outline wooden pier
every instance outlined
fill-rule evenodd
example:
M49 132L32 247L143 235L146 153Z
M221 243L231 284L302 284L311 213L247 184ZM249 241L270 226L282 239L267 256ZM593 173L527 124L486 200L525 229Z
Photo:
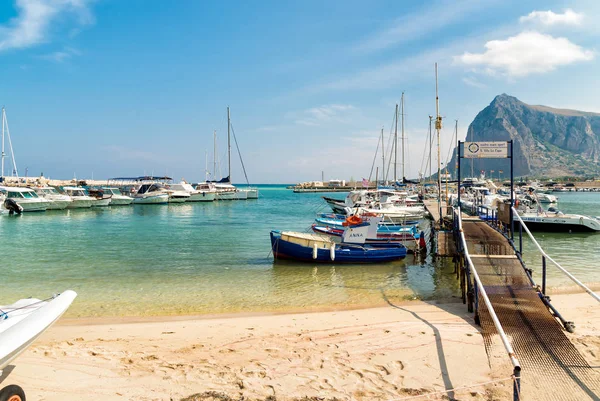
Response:
M534 284L518 254L505 236L486 223L475 218L463 219L462 226L468 253L502 327L508 338L522 367L520 393L516 399L579 400L600 400L600 372L589 365L566 335L565 331L551 310L548 301ZM492 367L498 364L498 356L505 352L492 319L481 297L469 276L468 267L462 258L461 267L461 287L463 291L463 300L469 303L470 309L475 307L475 320L481 324L485 345Z

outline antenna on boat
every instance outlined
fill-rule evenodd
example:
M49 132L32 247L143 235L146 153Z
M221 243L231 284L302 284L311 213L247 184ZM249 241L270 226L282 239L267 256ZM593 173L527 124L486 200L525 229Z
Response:
M435 128L437 132L437 141L438 163L438 175L437 179L438 183L438 199L439 215L442 219L441 192L441 171L440 160L440 131L442 127L442 118L439 113L439 107L438 84L438 67L436 61L435 66L435 70L436 92L436 115Z

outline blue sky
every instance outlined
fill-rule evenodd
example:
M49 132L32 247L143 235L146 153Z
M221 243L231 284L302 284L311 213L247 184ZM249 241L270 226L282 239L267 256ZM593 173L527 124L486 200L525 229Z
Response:
M429 118L435 111L434 62L439 64L440 114L446 119L442 133L442 160L446 159L456 119L462 139L475 115L501 93L508 93L528 103L600 112L599 62L600 6L594 1L538 1L514 2L497 0L419 1L267 1L251 2L128 0L3 0L0 4L0 104L5 105L19 173L60 178L103 178L161 173L195 182L204 178L206 151L211 171L213 163L213 130L217 130L221 174L226 175L226 106L231 106L232 121L251 183L287 183L320 179L323 170L327 179L359 179L369 175L381 127L389 136L396 102L405 91L406 175L415 178L421 169ZM232 159L233 182L244 181L235 148Z

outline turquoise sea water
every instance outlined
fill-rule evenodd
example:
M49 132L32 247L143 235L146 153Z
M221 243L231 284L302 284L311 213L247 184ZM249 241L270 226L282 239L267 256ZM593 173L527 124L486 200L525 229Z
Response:
M260 186L260 199L256 200L168 205L142 205L32 213L0 218L0 251L3 256L0 270L3 286L1 303L8 303L27 296L43 297L72 288L80 294L69 311L68 316L139 316L241 312L299 311L383 305L386 299L443 298L457 295L458 285L452 273L453 267L450 260L408 256L405 260L379 265L318 265L279 261L274 264L270 249L269 230L276 229L307 231L317 212L329 212L320 194L296 194L282 186ZM597 281L596 264L600 256L600 235L552 235L539 236L551 255L570 266L586 281ZM561 194L560 209L599 215L600 193ZM551 271L549 284L557 285L566 282ZM525 256L535 263L536 259L525 243ZM340 198L344 194L330 194Z

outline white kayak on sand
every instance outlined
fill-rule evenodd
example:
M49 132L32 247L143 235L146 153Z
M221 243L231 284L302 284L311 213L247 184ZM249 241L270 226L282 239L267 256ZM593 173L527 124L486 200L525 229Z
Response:
M68 290L47 300L41 300L33 298L19 300L13 304L4 306L0 306L0 371L3 369L29 346L37 338L54 323L58 320L61 316L69 307L77 295L74 291Z

